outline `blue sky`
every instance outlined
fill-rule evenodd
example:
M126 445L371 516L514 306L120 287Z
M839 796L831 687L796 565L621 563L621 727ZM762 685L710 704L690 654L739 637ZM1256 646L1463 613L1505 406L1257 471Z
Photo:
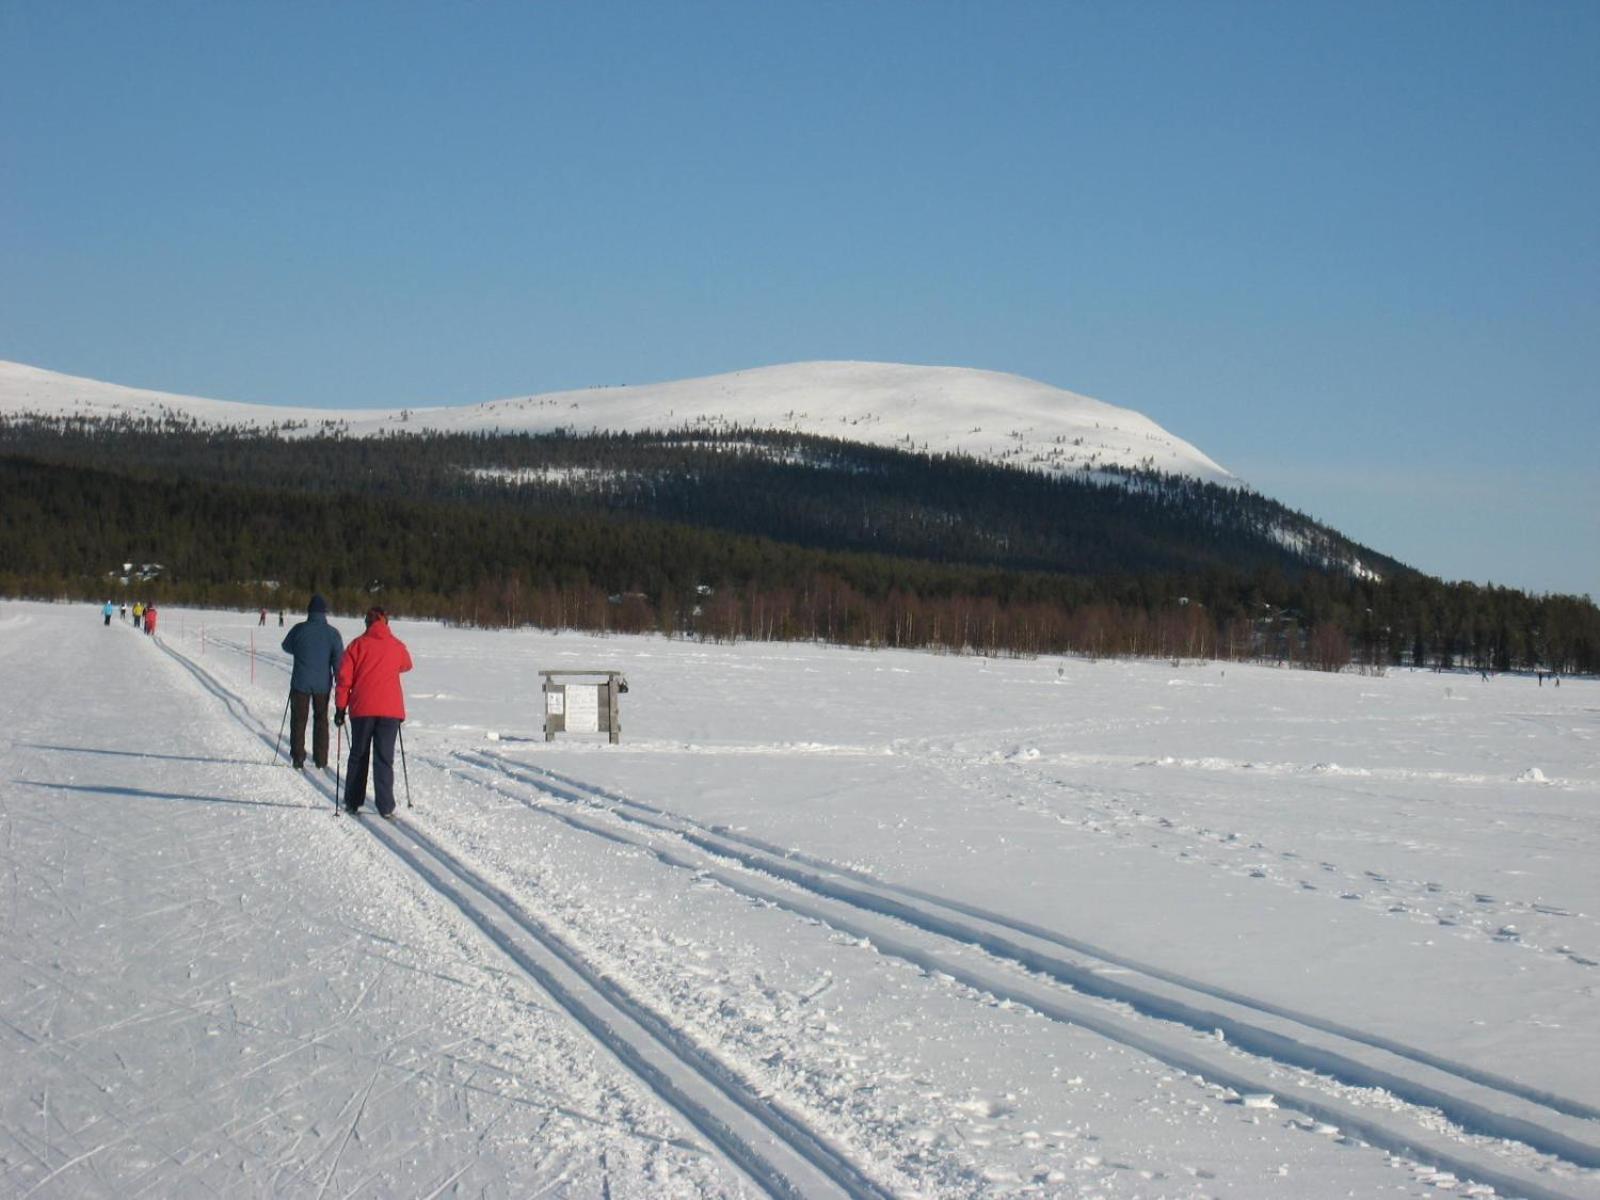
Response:
M1430 573L1541 590L1600 593L1600 4L1582 2L1118 3L766 3L256 3L0 0L0 357L106 380L221 398L337 406L463 403L556 388L656 381L809 358L941 363L1016 372L1144 412L1273 496Z

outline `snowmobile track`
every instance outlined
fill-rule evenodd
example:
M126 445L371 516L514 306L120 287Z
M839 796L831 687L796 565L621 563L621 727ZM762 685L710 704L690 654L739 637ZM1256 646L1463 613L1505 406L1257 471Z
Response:
M1290 1093L1221 1045L1150 1037L1138 1021L1060 994L1004 970L975 968L948 946L976 947L1083 994L1129 1005L1143 1017L1178 1023L1206 1036L1218 1031L1236 1050L1331 1077L1342 1084L1382 1089L1409 1103L1439 1110L1469 1133L1515 1142L1580 1167L1600 1168L1600 1113L1578 1101L1548 1094L1383 1038L1153 968L1029 924L923 892L881 883L869 876L720 828L706 827L655 804L634 800L491 751L468 751L452 755L482 785L593 835L632 844L675 866L706 873L736 891L768 901L870 941L880 951L951 976L977 989L1097 1031L1179 1068L1245 1092L1275 1092L1281 1102L1385 1149L1494 1186L1505 1195L1571 1197L1585 1194L1580 1183L1529 1170L1463 1142L1309 1088ZM761 881L773 876L817 897L812 903Z
M394 821L356 821L443 898L632 1072L770 1196L799 1199L837 1194L859 1200L891 1200L892 1193L862 1172L841 1150L794 1115L773 1104L676 1028L669 1019L638 1002L602 974L522 906L405 819ZM187 656L164 643L160 648L223 705L239 724L271 748L274 736L250 711L245 701ZM308 773L304 782L334 803L332 781Z

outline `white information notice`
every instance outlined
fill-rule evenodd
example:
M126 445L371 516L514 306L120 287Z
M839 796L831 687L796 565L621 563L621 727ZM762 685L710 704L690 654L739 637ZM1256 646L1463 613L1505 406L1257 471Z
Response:
M599 687L590 685L569 685L566 689L566 705L565 726L566 732L599 732Z
M564 693L560 691L547 691L546 696L546 709L548 715L561 715L564 711Z

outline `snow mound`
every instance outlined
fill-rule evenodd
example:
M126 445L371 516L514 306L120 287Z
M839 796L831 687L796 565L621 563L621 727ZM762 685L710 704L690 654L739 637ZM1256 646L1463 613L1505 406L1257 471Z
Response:
M56 416L159 418L171 416L210 425L276 427L288 437L316 432L330 424L355 437L407 431L547 433L559 430L590 432L777 430L932 454L955 454L1060 476L1145 469L1234 486L1240 481L1194 446L1137 412L1012 374L963 368L863 362L812 362L774 366L673 382L528 395L464 406L389 410L299 408L214 400L129 388L0 360L0 416L39 413Z

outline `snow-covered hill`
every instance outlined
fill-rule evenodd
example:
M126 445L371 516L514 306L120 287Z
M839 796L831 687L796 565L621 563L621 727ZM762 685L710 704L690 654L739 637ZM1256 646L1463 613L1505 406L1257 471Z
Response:
M207 424L292 427L291 432L315 431L331 424L360 437L390 430L576 432L745 428L782 430L923 452L964 454L982 460L1055 473L1139 467L1224 484L1237 484L1235 477L1194 446L1139 413L1015 375L970 369L878 363L816 362L777 366L667 383L571 391L504 399L468 406L393 410L296 408L211 400L124 387L0 361L0 415L179 417Z

